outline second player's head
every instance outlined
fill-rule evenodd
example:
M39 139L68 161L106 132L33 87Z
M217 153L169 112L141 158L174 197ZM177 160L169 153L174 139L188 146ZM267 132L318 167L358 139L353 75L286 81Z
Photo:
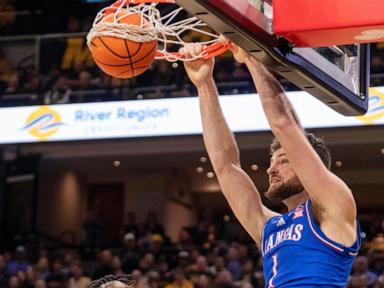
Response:
M119 276L111 275L107 275L102 278L96 280L92 282L89 286L89 288L133 288L135 283L132 279L130 275L117 275Z
M270 147L270 151L271 157L270 166L267 171L269 178L269 188L265 195L271 200L280 202L295 195L304 191L304 188L292 167L284 150L275 138ZM327 168L330 169L331 165L331 158L330 153L323 140L310 133L306 133L307 138L313 148L319 156Z

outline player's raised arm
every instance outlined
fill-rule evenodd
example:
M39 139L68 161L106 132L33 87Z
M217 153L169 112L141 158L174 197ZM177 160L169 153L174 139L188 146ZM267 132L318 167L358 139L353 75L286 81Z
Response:
M351 191L343 181L327 169L309 142L285 93L276 79L262 64L252 57L239 47L234 46L232 50L237 60L246 64L251 74L261 99L263 108L272 131L279 142L283 150L286 157L309 196L311 200L315 216L320 224L321 228L326 235L333 240L345 245L351 245L356 239L356 206Z
M220 106L216 86L213 77L214 58L206 60L198 60L190 62L184 62L185 68L190 79L197 88L199 97L202 122L204 143L216 174L218 178L220 186L226 198L238 219L247 231L258 244L260 240L263 226L266 220L277 214L273 213L263 205L258 191L254 184L247 174L241 169L238 148L233 134L228 127ZM200 53L201 45L186 45L181 52L187 57L192 57Z

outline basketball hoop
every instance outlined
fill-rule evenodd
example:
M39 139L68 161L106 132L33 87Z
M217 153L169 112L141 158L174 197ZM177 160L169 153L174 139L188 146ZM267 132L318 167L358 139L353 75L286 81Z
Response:
M183 9L182 7L177 8L165 15L161 15L156 6L160 3L174 4L174 0L119 0L110 6L103 9L97 14L92 27L87 36L87 44L90 48L93 38L104 36L120 38L141 43L153 41L157 41L158 45L155 59L163 59L171 62L178 61L189 61L214 57L223 53L229 48L230 43L221 36L204 30L207 26L204 22L196 17L192 17L181 20L175 20ZM201 53L192 58L185 59L184 56L177 51L170 51L171 46L180 48L188 43L181 38L189 32L199 33L200 35L211 39L199 43L204 46ZM130 25L119 21L131 14L136 14L141 16L140 25ZM103 21L103 18L113 13L113 21Z

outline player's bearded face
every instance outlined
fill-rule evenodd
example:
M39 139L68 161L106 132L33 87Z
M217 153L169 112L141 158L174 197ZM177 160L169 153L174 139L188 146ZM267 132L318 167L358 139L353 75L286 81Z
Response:
M266 191L266 196L271 200L275 202L281 202L286 199L299 193L303 192L304 189L302 185L298 179L297 176L295 176L291 178L286 180L283 180L279 182L271 183L267 192Z
M299 193L303 192L304 188L292 168L282 149L278 149L273 155L271 159L271 165L267 172L269 176L269 186L268 190L265 195L271 200L275 202L280 202L286 199Z

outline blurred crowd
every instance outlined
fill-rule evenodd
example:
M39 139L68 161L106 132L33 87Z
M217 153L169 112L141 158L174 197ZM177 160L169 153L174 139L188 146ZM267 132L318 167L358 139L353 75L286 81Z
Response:
M53 65L46 74L37 73L35 65L29 65L21 69L12 68L0 50L0 106L54 104L128 100L195 96L196 92L184 71L182 63L171 63L163 60L155 61L144 74L134 78L126 79L119 79L108 76L95 66L89 68L84 61L75 62L71 69L62 69L57 65ZM249 93L255 92L254 86L249 73L245 66L236 62L227 55L217 58L214 74L220 94L224 95L228 94ZM384 86L384 43L382 48L373 49L371 61L371 86ZM298 90L295 86L280 77L280 82L287 91ZM13 97L13 95L25 94L27 97Z
M226 288L241 288L264 287L261 258L257 248L234 217L227 215L219 219L213 220L209 213L203 213L197 227L185 227L180 231L177 242L171 241L153 211L149 211L145 221L138 222L134 213L128 213L124 225L116 242L103 243L103 221L88 218L84 223L86 237L82 246L70 249L58 246L50 247L42 243L19 242L12 250L3 250L0 254L0 287L23 288L31 287L42 288L48 287L57 288L86 288L92 280L111 274L118 275L129 273L136 282L136 287L145 288L163 287L168 288L203 288L207 287ZM363 244L350 275L348 288L377 288L384 287L384 216L371 213L361 217Z
M9 58L0 49L0 106L8 106L73 103L85 102L127 100L173 97L186 97L196 95L196 92L188 79L183 67L182 63L172 63L165 61L155 61L144 74L131 79L119 79L108 76L95 66L94 62L89 60L89 52L84 46L84 36L68 37L64 43L60 42L47 43L47 51L39 50L43 57L38 68L33 61L12 66ZM234 62L228 53L218 59L215 71L215 77L219 84L219 90L221 94L247 93L255 91L250 76L244 66ZM65 32L71 34L86 31L82 26L79 19L71 16L67 20ZM76 49L85 49L85 54L73 52L84 56L76 58L67 61L63 53L62 44L70 50L73 44ZM60 54L56 59L47 59L47 53L51 52Z
M63 70L56 66L51 67L50 71L45 75L37 73L35 67L31 65L21 70L14 70L6 64L7 60L0 54L0 80L0 93L3 97L2 106L23 105L56 104L107 101L130 100L173 97L189 97L197 94L189 81L182 64L163 61L155 61L145 73L137 77L128 79L119 79L110 77L95 67L86 67L85 62L78 62L74 64L72 69ZM218 82L219 89L222 94L243 93L249 93L254 91L250 76L244 67L226 58L222 58L216 65L215 76ZM23 102L12 95L27 94Z
M115 79L104 74L94 64L90 65L88 61L76 61L68 68L63 69L62 63L51 63L43 69L32 64L12 64L9 58L0 48L0 106L10 106L70 103L143 99L173 97L182 97L195 96L196 92L187 77L181 63L171 63L164 61L155 61L147 71L140 76L129 79ZM30 34L37 33L75 33L88 31L95 13L106 3L89 5L81 1L75 1L70 5L61 5L60 7L42 6L40 2L31 0L31 3L22 5L23 1L0 0L0 35ZM215 76L220 94L253 93L254 89L249 73L245 67L235 63L228 53L216 59ZM371 71L371 86L382 86L384 82L384 43L372 44ZM295 86L283 79L279 79L286 90L298 90ZM79 15L73 15L70 11L84 11ZM49 21L49 25L40 24L41 21ZM50 50L41 56L46 58ZM25 25L29 20L34 25ZM36 31L29 30L32 26ZM29 12L23 14L23 10Z

